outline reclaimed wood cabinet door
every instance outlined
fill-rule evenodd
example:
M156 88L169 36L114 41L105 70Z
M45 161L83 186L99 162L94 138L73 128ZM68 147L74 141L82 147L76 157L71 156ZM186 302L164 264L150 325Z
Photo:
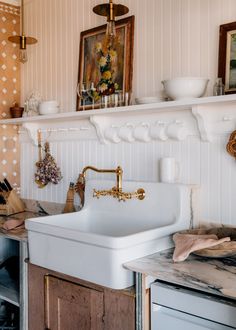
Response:
M104 301L103 292L75 284L50 275L45 275L45 318L46 329L53 330L100 330L104 329L103 323L104 307Z

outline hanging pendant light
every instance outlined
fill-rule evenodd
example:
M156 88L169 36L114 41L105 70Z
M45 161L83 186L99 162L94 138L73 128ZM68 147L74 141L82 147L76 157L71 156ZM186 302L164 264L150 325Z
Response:
M19 60L23 64L27 62L28 58L27 53L27 48L26 50L27 45L29 45L37 43L37 39L32 37L27 37L25 36L24 27L24 4L23 0L21 0L21 34L18 36L12 36L8 38L9 41L13 43L19 44L20 47Z
M101 16L106 16L107 18L107 24L106 35L111 38L114 38L116 35L115 21L115 17L124 15L128 13L129 12L129 8L123 5L119 4L115 4L114 5L113 0L109 0L109 3L102 4L98 5L93 8L93 12Z

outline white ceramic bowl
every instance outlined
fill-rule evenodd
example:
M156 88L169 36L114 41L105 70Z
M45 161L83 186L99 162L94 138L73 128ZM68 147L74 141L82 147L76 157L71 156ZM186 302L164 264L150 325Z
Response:
M164 101L159 97L157 96L158 97L152 96L154 97L144 97L136 98L135 100L136 104L141 104L156 103Z
M43 101L45 102L41 102L39 106L39 114L42 115L51 114L55 114L59 112L59 105L57 101Z
M206 89L209 79L205 78L197 77L180 77L162 81L167 96L174 100L197 98L203 96L206 90Z

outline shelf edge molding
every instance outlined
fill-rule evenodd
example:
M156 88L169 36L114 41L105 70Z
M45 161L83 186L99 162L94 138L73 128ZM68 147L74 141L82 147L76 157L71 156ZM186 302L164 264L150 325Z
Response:
M67 139L73 132L73 138L86 140L89 139L97 139L103 144L124 142L133 143L137 141L147 143L155 140L164 141L170 139L178 141L184 140L189 136L199 136L202 141L208 142L212 141L214 135L228 134L235 129L236 117L236 94L213 97L207 97L195 99L164 102L150 104L136 105L125 107L62 113L55 115L50 115L1 120L0 125L6 125L10 124L17 125L21 125L20 133L28 132L31 141L36 145L37 143L37 130L41 129L54 135L65 132L70 132L63 135L63 139Z

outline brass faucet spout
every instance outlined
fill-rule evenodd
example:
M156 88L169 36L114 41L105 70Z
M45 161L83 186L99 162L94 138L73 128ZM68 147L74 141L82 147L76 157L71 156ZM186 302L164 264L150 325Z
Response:
M83 169L82 174L82 175L86 176L85 175L88 170L90 170L100 173L116 173L118 168L120 168L119 165L117 169L99 169L95 167L91 166L87 166Z
M99 169L95 167L91 166L88 166L84 168L81 174L84 180L83 184L84 183L85 183L86 172L89 170L91 170L98 173L115 173L117 178L117 183L116 187L118 191L121 191L122 189L122 177L123 171L121 167L119 166L115 169Z
M123 171L121 167L119 166L115 169L99 169L95 167L91 166L86 166L82 171L81 175L80 173L75 188L76 192L80 195L81 203L81 208L83 207L84 203L84 193L86 181L86 174L88 170L91 170L98 173L112 173L116 174L116 186L110 190L106 190L98 191L94 190L94 194L93 196L98 198L102 196L112 196L120 201L122 200L124 201L128 199L137 198L142 201L145 197L145 191L141 188L136 191L132 193L127 193L122 191L122 179Z

